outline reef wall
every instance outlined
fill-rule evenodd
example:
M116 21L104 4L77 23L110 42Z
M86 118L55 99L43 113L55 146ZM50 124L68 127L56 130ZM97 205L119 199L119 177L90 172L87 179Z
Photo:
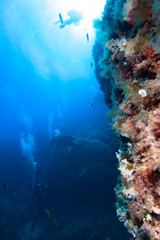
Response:
M160 0L107 0L102 20L95 21L96 35L96 42L93 50L93 54L95 61L95 70L97 78L104 92L106 104L110 107L110 113L120 146L120 151L116 153L118 160L118 168L120 172L120 176L115 190L117 198L117 215L134 238L138 240L143 239L160 240L160 34Z

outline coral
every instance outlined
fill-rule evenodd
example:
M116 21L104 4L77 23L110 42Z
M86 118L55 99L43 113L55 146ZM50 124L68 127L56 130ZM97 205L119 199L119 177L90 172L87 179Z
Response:
M140 89L138 92L141 97L146 97L147 95L147 91L144 89Z
M131 234L133 235L136 240L143 240L147 239L156 240L160 240L160 45L160 5L159 0L120 0L118 1L108 0L106 4L102 20L97 24L97 40L101 47L101 54L95 58L101 80L99 81L104 92L111 99L105 103L112 102L109 106L111 108L110 112L113 122L113 127L120 136L119 140L120 148L119 152L116 154L119 162L120 180L115 189L117 200L117 215ZM103 86L109 86L110 85L107 89Z

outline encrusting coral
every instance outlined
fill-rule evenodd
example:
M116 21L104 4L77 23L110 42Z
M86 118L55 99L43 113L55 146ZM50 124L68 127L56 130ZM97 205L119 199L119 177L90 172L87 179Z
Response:
M103 17L101 21L94 23L97 30L96 40L100 45L101 50L99 55L94 51L95 62L99 58L99 65L95 63L99 72L96 74L101 85L105 95L109 94L111 103L110 117L112 115L113 125L117 133L121 136L120 149L117 155L119 162L120 180L115 189L117 200L117 214L120 220L123 221L129 232L138 240L160 240L160 1L158 0L108 0L106 4ZM107 88L110 84L111 88ZM107 99L106 103L110 102Z

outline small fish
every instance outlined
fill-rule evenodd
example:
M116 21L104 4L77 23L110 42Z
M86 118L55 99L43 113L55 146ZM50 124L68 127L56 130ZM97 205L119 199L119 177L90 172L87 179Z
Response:
M16 196L16 191L13 191L12 196L12 198L15 198Z
M31 226L31 232L34 232L36 223L36 221L34 220Z
M8 186L8 184L4 184L3 189L6 190Z
M96 154L96 158L99 158L100 156L100 154Z
M48 187L47 184L44 184L43 187L45 189Z
M64 24L63 19L61 13L59 13L59 18L62 25Z
M94 107L94 104L91 104L92 107Z
M89 34L87 32L86 37L88 43L89 41Z
M91 69L93 67L93 63L91 61Z
M51 217L51 213L50 210L46 209L45 210L45 211L47 215L48 219L49 218Z

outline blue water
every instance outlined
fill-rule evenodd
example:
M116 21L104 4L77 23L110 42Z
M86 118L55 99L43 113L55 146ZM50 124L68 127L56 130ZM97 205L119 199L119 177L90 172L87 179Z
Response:
M128 238L122 225L118 222L114 207L115 197L113 188L116 184L117 172L116 168L117 162L115 155L117 148L111 127L111 121L105 116L108 109L104 102L104 98L94 74L94 67L91 68L92 56L91 52L93 41L89 43L85 40L73 46L69 44L63 50L49 49L37 28L39 28L32 19L29 21L28 11L23 8L21 18L17 19L20 10L7 12L10 1L6 1L2 6L0 32L0 112L0 213L0 240L28 240L35 239L42 240L46 239L63 240L102 240L107 238L115 240ZM54 44L64 45L63 41L71 35L54 25L54 34L58 34ZM36 64L32 54L28 55L31 47L36 51ZM27 33L35 36L29 42ZM38 59L44 57L44 62ZM28 31L32 27L32 34ZM58 62L58 67L53 67ZM10 17L6 21L6 16ZM75 51L77 46L79 50Z

